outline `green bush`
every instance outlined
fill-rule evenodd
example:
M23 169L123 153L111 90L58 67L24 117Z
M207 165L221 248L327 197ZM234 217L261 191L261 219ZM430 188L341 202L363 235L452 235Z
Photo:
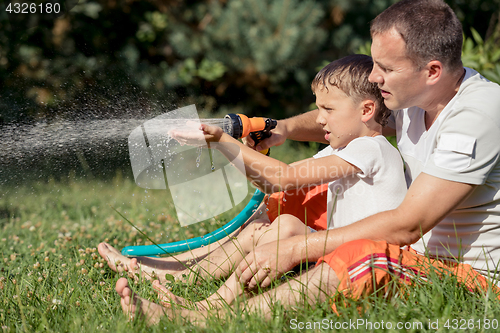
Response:
M500 33L497 32L485 40L481 36L475 29L471 29L472 37L466 38L464 40L462 59L464 66L475 69L488 79L495 82L500 83L500 45L499 41Z

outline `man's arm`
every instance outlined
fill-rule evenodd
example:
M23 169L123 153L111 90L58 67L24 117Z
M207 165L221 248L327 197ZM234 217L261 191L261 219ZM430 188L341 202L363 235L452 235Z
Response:
M282 120L278 120L276 128L272 130L272 136L260 142L256 148L257 151L261 151L274 146L278 146L284 143L288 139L299 141L311 141L323 143L328 143L324 137L325 134L320 125L316 121L319 112L317 109L293 117ZM253 147L254 143L249 137L244 141L248 146Z
M254 286L258 284L252 273L257 271L262 267L271 267L268 277L272 278L282 274L302 261L315 261L347 242L360 239L383 240L400 246L412 244L454 210L472 193L476 186L472 185L445 180L422 173L417 178L411 186L400 206L396 209L379 213L345 227L322 231L305 236L297 236L277 242L265 244L257 248L242 261L237 270L241 282ZM269 253L278 253L270 257Z

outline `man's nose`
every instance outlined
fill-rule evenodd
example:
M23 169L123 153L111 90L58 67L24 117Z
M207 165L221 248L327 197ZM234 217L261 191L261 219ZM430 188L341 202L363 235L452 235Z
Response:
M373 68L368 78L369 82L376 83L381 83L383 82L383 78L382 77L379 73L375 68Z

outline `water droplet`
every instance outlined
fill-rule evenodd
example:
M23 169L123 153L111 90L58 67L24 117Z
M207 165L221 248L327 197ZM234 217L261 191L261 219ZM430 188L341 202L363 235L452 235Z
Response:
M201 146L197 148L197 150L198 154L196 160L196 165L198 169L201 160L201 156L203 148Z

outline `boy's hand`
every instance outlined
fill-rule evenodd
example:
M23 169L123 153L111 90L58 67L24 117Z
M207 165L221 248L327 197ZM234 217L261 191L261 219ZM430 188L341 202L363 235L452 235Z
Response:
M186 128L180 129L175 129L171 130L168 134L182 145L202 146L210 142L218 142L222 136L224 132L220 127L201 124L198 128L196 123L192 122L188 122Z

